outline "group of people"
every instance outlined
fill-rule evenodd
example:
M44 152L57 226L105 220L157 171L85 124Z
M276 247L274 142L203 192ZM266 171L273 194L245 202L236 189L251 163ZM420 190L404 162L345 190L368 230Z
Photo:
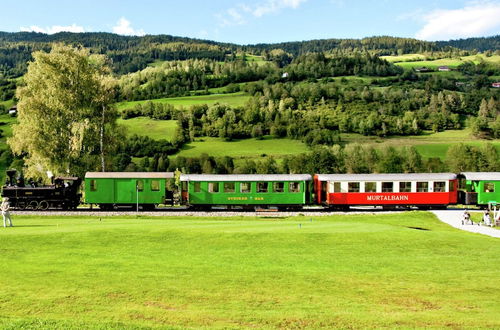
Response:
M489 226L493 226L494 222L492 221L492 217L490 214L489 210L485 210L483 214L482 221L485 225ZM468 225L466 224L474 225L474 223L472 219L471 218L470 214L467 209L463 212L462 225ZM495 221L500 221L500 211L499 214L496 219L493 220ZM477 225L480 225L480 222L477 222Z
M8 197L4 197L0 206L1 211L3 219L3 226L6 227L8 226L13 227L13 225L9 210L10 210L10 205Z

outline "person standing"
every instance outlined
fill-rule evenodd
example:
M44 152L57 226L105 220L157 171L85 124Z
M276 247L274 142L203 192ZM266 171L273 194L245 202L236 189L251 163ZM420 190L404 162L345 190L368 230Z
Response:
M11 228L12 227L13 227L12 221L9 210L10 208L10 204L7 197L4 197L2 202L0 206L1 211L3 219L3 226L6 227L7 227L7 222Z
M491 226L491 220L490 215L488 210L486 210L483 216L483 221L485 225L490 226Z

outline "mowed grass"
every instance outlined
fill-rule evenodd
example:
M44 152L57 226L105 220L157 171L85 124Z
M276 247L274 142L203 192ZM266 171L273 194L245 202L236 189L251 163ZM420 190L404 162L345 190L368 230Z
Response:
M117 120L117 123L126 127L128 135L136 134L140 136L147 136L153 139L157 140L162 139L171 140L174 135L175 131L177 127L177 120L155 120L148 117L137 117L135 118L127 119L125 120L121 118Z
M404 68L409 68L426 67L436 69L440 66L447 66L451 68L455 68L467 61L473 62L477 64L481 61L489 62L496 64L500 64L500 55L485 56L484 54L473 55L457 58L445 58L434 60L421 60L426 58L425 56L420 54L408 54L400 56L383 56L381 57L400 66Z
M218 94L208 95L192 96L169 98L146 100L138 101L120 102L116 104L119 111L129 108L133 108L137 104L143 104L150 101L154 103L158 103L171 104L175 106L179 106L188 107L192 105L204 104L211 105L216 103L225 104L236 107L237 106L243 106L247 101L251 97L243 92L236 92L238 93Z
M225 141L219 138L204 137L197 141L186 144L176 156L193 157L197 157L204 153L217 157L224 156L229 156L238 159L246 158L249 159L255 159L264 155L279 158L285 155L303 153L310 150L302 141L283 138L278 139L267 137L261 140L253 139L247 139L231 141Z
M236 218L160 217L133 216L112 218L85 216L62 217L14 216L15 228L0 229L2 277L0 289L0 328L131 328L144 327L187 328L359 328L375 327L435 328L500 328L499 286L495 279L500 276L500 243L498 239L457 230L437 221L431 213L411 212L396 214L339 215L328 217L301 217L277 219Z
M473 138L470 128L461 130L448 130L441 132L425 132L421 135L415 136L396 136L381 138L370 136L365 136L358 134L341 134L341 139L345 144L356 143L370 145L381 148L387 146L397 147L408 146L414 146L424 158L438 157L444 160L449 147L454 144L463 143L476 146L483 146L488 143L490 143L500 150L500 139L488 140Z

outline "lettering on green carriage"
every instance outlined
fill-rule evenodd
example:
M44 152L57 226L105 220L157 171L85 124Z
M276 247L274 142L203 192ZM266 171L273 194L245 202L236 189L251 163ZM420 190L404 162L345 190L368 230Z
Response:
M227 200L241 200L239 201L244 200L248 200L248 197L228 197Z

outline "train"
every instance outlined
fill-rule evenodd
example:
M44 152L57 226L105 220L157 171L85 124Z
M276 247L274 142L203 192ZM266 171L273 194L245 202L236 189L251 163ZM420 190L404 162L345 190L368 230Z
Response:
M14 171L8 171L8 180L2 191L2 196L9 197L12 208L37 210L56 209L72 210L82 203L98 206L102 210L112 210L120 208L128 208L145 211L154 209L159 205L182 205L191 209L208 210L222 207L228 209L259 209L300 210L307 206L344 210L358 206L376 206L388 209L415 207L421 209L437 209L459 204L474 206L482 208L496 206L500 201L500 172L425 173L389 174L190 174L180 174L177 178L173 172L87 172L83 180L76 177L55 177L51 185L44 186L20 185L14 179Z

